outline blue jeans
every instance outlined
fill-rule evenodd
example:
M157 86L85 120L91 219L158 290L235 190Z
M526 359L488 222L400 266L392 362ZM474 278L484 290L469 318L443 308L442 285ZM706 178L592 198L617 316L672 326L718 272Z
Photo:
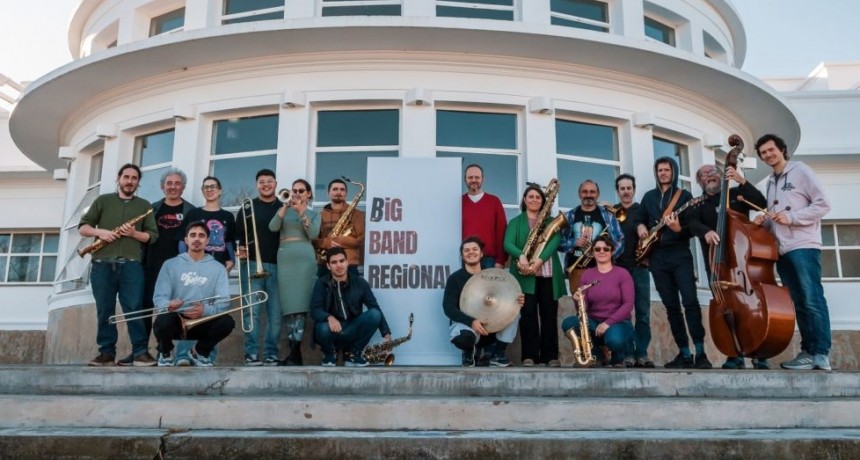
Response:
M365 311L357 317L348 321L340 321L342 329L340 333L332 333L327 321L322 321L315 324L314 331L314 341L320 345L324 353L334 353L337 348L348 352L360 354L367 345L374 334L378 329L382 319L382 312L374 307Z
M632 324L630 320L626 320L610 325L602 337L597 337L595 333L597 326L603 321L592 318L588 318L588 326L592 341L596 345L604 345L608 347L612 354L611 363L614 364L622 363L627 356L629 345L634 333ZM578 315L573 315L564 319L562 323L562 329L566 334L568 330L574 328L575 333L579 336L579 327L580 319Z
M831 336L829 312L821 281L821 254L820 249L797 249L779 256L776 267L782 282L788 289L795 308L798 328L801 336L801 350L814 355L819 354L828 355L831 347Z
M278 350L281 328L281 312L277 279L277 264L271 263L263 263L263 269L271 275L265 278L250 278L251 292L261 290L268 294L267 302L242 310L244 324L253 324L253 331L245 333L245 354L250 355L256 355L260 358L270 357L279 358ZM264 352L260 357L260 350L258 342L261 312L265 305L267 324L265 335ZM247 285L247 280L244 263L239 277L243 287ZM252 275L256 270L256 262L250 260L249 268ZM253 309L253 322L250 317L251 313Z
M634 301L635 323L634 334L631 341L631 346L630 350L634 358L648 358L648 349L651 340L650 317L650 280L648 268L644 267L636 267L631 269L627 269L633 278L635 293Z
M689 347L688 330L694 344L703 344L705 336L703 324L701 307L698 301L695 282L692 255L687 245L655 249L649 260L649 269L654 279L655 286L667 312L667 317L674 340L679 349Z
M116 313L117 296L125 314L141 310L144 286L143 268L139 262L130 260L123 263L102 262L98 260L93 260L91 272L91 285L97 312L97 343L99 347L99 351L116 357L116 345L118 334L116 325L109 323L108 318ZM133 356L137 357L148 352L148 339L143 320L134 320L126 323L132 348Z

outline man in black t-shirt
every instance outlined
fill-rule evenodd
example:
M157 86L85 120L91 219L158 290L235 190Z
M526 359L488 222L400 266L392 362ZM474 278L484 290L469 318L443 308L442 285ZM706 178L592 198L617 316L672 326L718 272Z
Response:
M230 212L221 208L221 200L222 190L220 180L212 176L204 178L202 187L205 203L202 207L195 208L188 213L182 227L179 245L181 251L185 252L187 248L182 240L184 234L184 230L188 223L200 221L204 222L210 232L209 241L205 249L206 254L212 255L215 260L225 266L228 272L233 268L235 259L235 250L234 243L236 236L236 224L234 215Z

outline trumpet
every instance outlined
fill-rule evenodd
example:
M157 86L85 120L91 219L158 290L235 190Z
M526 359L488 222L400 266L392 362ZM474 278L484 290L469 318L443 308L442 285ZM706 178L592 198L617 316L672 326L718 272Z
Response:
M599 284L599 279L592 282L577 289L573 296L574 301L577 305L577 312L580 324L579 327L580 330L578 336L574 330L575 327L568 330L566 334L574 349L574 358L577 364L584 367L591 367L596 361L592 353L593 345L590 334L584 292L595 285Z
M282 188L282 189L278 191L276 195L277 197L280 202L285 204L289 202L291 197L291 193L290 189L284 188Z
M616 207L607 202L601 202L600 206L604 207L607 211L611 213L615 216L619 223L621 223L625 221L627 217L627 209L621 206L620 205Z
M271 275L264 270L261 258L261 254L259 244L257 244L258 238L258 234L253 201L249 198L244 198L241 203L242 218L245 240L245 250L248 251L252 243L255 249L255 256L256 268L255 273L250 274L250 264L246 263L246 269L249 273L249 278L266 278ZM249 239L248 217L251 219L252 239ZM241 268L239 272L241 276ZM238 249L238 241L237 246Z

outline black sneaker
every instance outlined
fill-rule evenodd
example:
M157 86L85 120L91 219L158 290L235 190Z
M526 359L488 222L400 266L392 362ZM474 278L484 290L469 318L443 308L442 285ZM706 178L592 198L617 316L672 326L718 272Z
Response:
M663 367L670 369L689 369L694 368L695 364L692 356L686 357L682 354L679 353L672 361L666 363Z
M762 370L766 370L770 369L769 363L768 363L767 359L754 359L752 360L753 368L755 369Z
M120 366L133 366L134 362L134 357L132 353L129 354L123 358L117 361L116 364Z
M491 364L491 358L489 354L484 353L481 357L475 360L475 366L480 367L489 367Z
M99 355L88 362L88 366L93 366L97 367L106 366L115 366L115 356L105 353L100 353Z
M721 367L723 369L732 369L730 370L739 369L745 369L746 367L744 358L738 357L728 357Z
M712 364L707 357L706 353L696 354L695 361L695 369L712 369Z
M462 367L475 367L475 349L473 348L469 350L464 350L462 353Z
M497 367L507 367L511 366L510 360L504 355L496 355L491 358L488 363L490 366Z

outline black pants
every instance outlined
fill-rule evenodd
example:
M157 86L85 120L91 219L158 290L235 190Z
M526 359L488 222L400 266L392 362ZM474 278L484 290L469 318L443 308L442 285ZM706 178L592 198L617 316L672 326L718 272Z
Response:
M536 277L535 294L526 294L524 304L521 310L519 327L522 349L521 359L531 359L536 363L547 363L552 360L558 359L558 303L553 297L553 278Z
M187 331L187 336L183 339L197 340L196 351L207 358L215 345L227 337L234 330L235 323L232 317L228 315L223 315L198 325ZM165 313L156 317L153 330L158 344L158 351L164 354L170 353L174 347L172 341L183 338L180 317L177 313Z
M702 319L702 311L697 296L692 255L688 247L683 246L664 248L657 248L649 258L649 269L653 277L656 289L667 311L667 315L673 337L678 348L689 347L687 331L695 344L704 344L705 332Z

